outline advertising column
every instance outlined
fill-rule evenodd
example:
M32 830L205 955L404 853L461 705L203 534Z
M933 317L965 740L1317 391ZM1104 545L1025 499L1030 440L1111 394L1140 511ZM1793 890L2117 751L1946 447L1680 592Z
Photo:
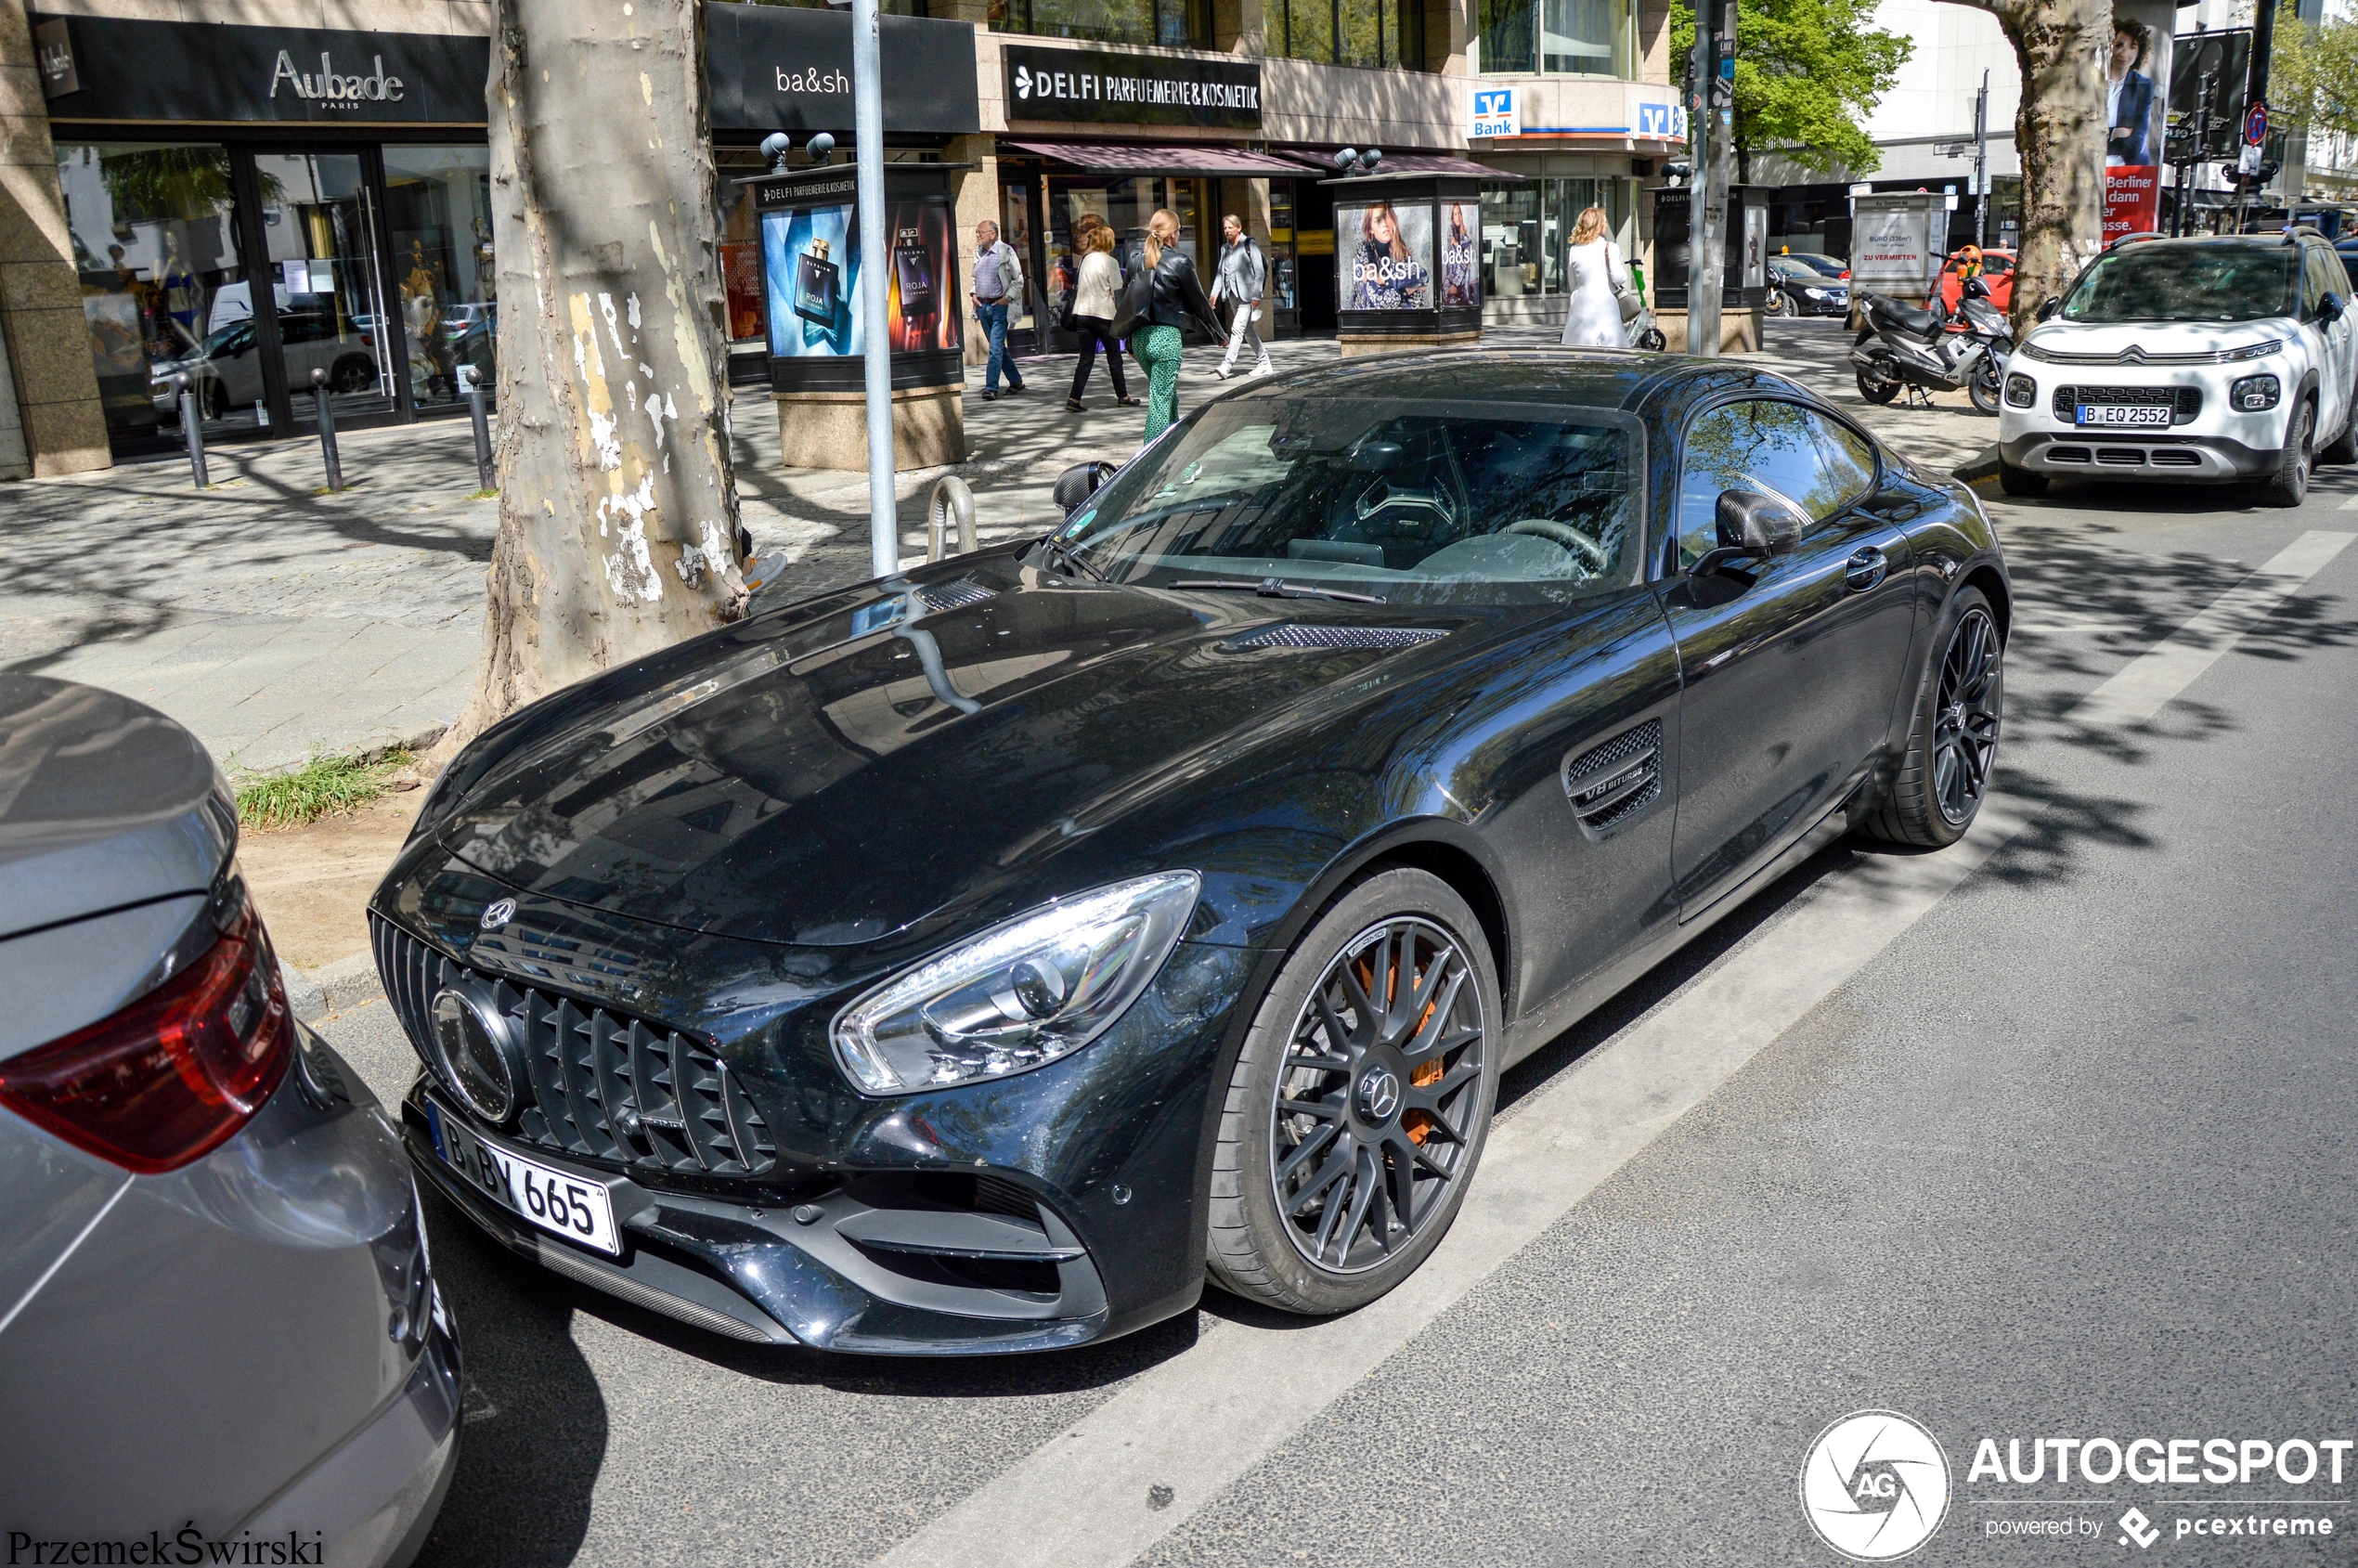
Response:
M751 181L760 213L760 256L772 395L778 405L783 462L791 467L864 469L862 356L870 325L859 311L860 281L871 260L861 252L854 172L848 166L824 167ZM964 461L962 342L955 222L950 165L887 165L886 185L887 254L873 263L887 268L887 332L891 355L894 461L897 471Z
M2175 11L2170 0L2123 0L2115 6L2106 62L2106 104L2103 239L2107 244L2130 233L2153 232L2158 227L2160 176L2164 149L2168 99L2156 84L2169 82Z

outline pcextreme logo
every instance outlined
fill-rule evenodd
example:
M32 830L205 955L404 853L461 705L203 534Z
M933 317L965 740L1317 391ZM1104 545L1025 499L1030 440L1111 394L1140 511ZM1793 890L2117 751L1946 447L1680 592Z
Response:
M1928 1431L1907 1416L1885 1410L1863 1410L1839 1419L1821 1432L1808 1450L1800 1475L1800 1499L1806 1519L1822 1541L1847 1559L1863 1562L1889 1562L1910 1555L1933 1536L1946 1515L1950 1498L1950 1475L1945 1454Z

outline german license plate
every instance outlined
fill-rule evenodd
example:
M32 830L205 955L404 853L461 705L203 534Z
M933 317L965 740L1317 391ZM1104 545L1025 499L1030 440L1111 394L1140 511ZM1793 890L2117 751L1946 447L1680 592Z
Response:
M621 1251L609 1191L602 1185L538 1162L476 1135L427 1097L425 1107L435 1154L480 1193L535 1225L574 1242L618 1256Z
M2080 405L2078 410L2078 423L2083 426L2137 427L2167 427L2170 424L2173 409L2168 405Z

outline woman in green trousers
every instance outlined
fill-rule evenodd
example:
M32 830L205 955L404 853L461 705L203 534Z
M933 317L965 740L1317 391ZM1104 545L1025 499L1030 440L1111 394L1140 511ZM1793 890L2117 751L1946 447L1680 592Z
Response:
M1147 219L1143 260L1151 280L1147 324L1133 331L1131 348L1148 376L1149 392L1145 437L1150 442L1177 418L1177 379L1183 357L1182 327L1192 321L1201 326L1218 341L1225 335L1190 258L1178 246L1179 224L1174 213L1161 208Z

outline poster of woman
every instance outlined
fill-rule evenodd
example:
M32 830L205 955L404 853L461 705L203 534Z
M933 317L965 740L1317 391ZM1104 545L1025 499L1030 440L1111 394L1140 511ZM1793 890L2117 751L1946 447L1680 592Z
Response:
M2109 167L2156 165L2163 137L2162 103L2156 88L2157 76L2167 70L2168 17L2162 18L2160 27L2123 7L2115 9L2107 64L2105 164ZM2152 7L2141 6L2133 8L2143 12Z
M1475 229L1465 203L1454 202L1448 207L1442 249L1443 307L1478 306L1480 303L1479 264L1476 251Z
M1342 310L1432 309L1433 235L1430 207L1395 208L1387 201L1368 203L1337 203L1337 227L1346 241L1339 246L1338 267Z

